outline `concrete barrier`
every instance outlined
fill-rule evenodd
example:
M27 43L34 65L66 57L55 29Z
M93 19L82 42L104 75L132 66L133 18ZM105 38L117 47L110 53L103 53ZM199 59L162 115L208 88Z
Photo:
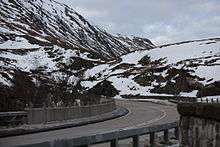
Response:
M206 147L219 147L220 145L220 128L220 103L181 103L179 104L178 105L178 111L181 115L180 120L180 146L201 147L199 146Z
M63 107L59 107L51 108L53 107L33 108L26 108L26 110L28 118L28 123L30 124L49 123L47 122L60 121L74 119L80 118L89 117L106 113L110 112L116 109L116 105L114 100L112 100L104 103L93 105L85 106L81 106Z

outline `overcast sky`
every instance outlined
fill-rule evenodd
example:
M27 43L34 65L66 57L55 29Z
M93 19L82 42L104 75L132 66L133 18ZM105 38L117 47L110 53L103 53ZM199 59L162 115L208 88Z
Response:
M120 34L130 36L132 35L151 39L154 43L158 44L193 39L198 39L203 38L220 36L220 0L58 0L65 3L74 9L82 15L93 24L105 29L109 32L115 34L119 33Z

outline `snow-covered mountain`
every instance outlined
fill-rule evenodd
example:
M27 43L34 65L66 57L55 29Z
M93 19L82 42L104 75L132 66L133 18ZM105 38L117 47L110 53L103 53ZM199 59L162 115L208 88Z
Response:
M148 39L136 37L131 38L122 36L115 36L108 33L91 24L79 14L69 7L52 0L0 0L0 107L0 111L11 110L11 108L17 110L25 107L26 104L33 103L35 107L42 107L43 103L57 105L62 103L65 105L72 105L76 99L85 99L88 94L87 100L94 95L102 95L114 97L143 96L171 96L175 95L196 97L194 96L220 95L220 38L215 38L182 42L155 47Z
M0 0L0 98L1 96L0 107L4 110L8 110L8 108L24 108L24 105L32 102L36 106L42 106L42 102L59 104L61 102L67 105L74 103L74 99L79 97L82 87L78 83L86 70L110 60L119 58L122 55L137 50L144 50L153 48L154 46L148 39L136 37L131 38L122 36L115 36L89 23L85 18L68 6L52 0Z
M86 71L84 75L84 80L80 83L87 90L99 94L100 90L107 93L112 96L119 97L138 96L174 96L174 95L190 97L197 97L213 95L220 95L220 38L212 38L210 39L188 41L164 45L151 50L137 51L121 56L120 60L116 60L97 66ZM113 90L109 93L110 88ZM102 88L104 84L106 88Z
M71 8L64 4L62 4L53 0L0 0L0 43L2 43L1 47L9 48L13 48L19 44L20 48L24 47L31 47L25 43L35 44L36 46L55 45L65 48L73 48L85 51L92 53L100 58L105 59L109 59L114 58L134 50L144 49L148 49L154 46L148 39L140 38L137 37L131 38L111 35L104 30L102 30L97 27L92 25L82 16Z

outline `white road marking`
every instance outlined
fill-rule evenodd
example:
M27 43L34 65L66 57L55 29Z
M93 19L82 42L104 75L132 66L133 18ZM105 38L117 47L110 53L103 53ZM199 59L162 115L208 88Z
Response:
M150 106L149 105L150 108L158 111L162 112L162 115L159 116L155 118L144 123L139 124L135 125L137 127L145 126L151 124L160 120L166 117L167 115L166 111L160 108L160 109L156 107ZM126 115L119 118L128 117L130 115L132 110L129 110L129 108L127 108L129 111L130 112ZM129 128L132 127L130 128L135 127L133 126L129 126L131 127L126 127L122 129L126 129ZM124 100L121 100L119 105L121 105L121 101L123 103L122 101ZM126 100L126 102L128 101L130 100ZM145 102L144 102L142 103L147 103ZM139 100L138 102L140 102ZM133 101L132 103L134 103ZM128 104L130 104L129 102ZM125 107L124 105L123 107Z
M151 124L164 118L167 116L167 112L166 114L165 110L162 110L156 107L153 107L151 106L152 109L155 109L163 113L162 114L162 115L155 118L146 122L147 123L142 123L135 126L141 127L139 126L145 126Z

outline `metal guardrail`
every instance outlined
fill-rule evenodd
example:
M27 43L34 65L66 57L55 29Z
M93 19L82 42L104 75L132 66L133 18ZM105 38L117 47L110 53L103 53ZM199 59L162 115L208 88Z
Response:
M188 97L190 98L180 98L182 97L174 99L169 100L170 102L179 103L220 103L220 98L209 98L207 97L203 98L205 97L201 98L197 98L193 97L194 98Z
M119 145L119 140L130 138L132 138L132 146L135 147L139 147L139 137L143 135L149 135L150 140L149 141L150 145L153 146L155 145L155 137L156 133L158 133L163 132L163 136L164 142L168 142L169 140L169 133L171 129L174 129L174 134L176 139L178 140L179 138L179 133L178 122L171 122L173 123L169 123L157 125L148 126L136 127L132 127L115 130L109 131L111 132L106 132L99 134L94 134L89 136L85 136L74 138L66 138L58 140L52 140L48 142L44 142L35 144L28 144L23 146L23 147L27 146L39 146L50 147L55 146L53 147L60 146L65 146L78 147L76 146L83 147L89 147L90 145L102 143L110 143L110 147L118 147Z
M176 97L176 98L169 101L173 102L171 101L178 103L184 102L188 102L192 103L197 102L197 98L193 97Z
M208 103L220 103L220 98L199 98L198 97L197 102Z
M97 134L75 138L68 138L57 140L52 140L54 141L40 143L34 144L25 145L22 147L34 146L55 147L61 146L76 147L89 147L92 145L102 143L110 143L110 147L118 147L119 145L119 140L124 139L132 138L133 142L133 147L139 147L139 137L143 135L149 135L150 137L150 145L153 146L155 145L155 134L159 132L163 132L164 134L163 136L164 142L169 142L169 130L174 129L174 134L176 139L178 140L179 138L179 133L178 122L171 122L173 123L169 123L158 125L149 126L133 128L128 128L116 130L113 130L113 131L100 134Z

